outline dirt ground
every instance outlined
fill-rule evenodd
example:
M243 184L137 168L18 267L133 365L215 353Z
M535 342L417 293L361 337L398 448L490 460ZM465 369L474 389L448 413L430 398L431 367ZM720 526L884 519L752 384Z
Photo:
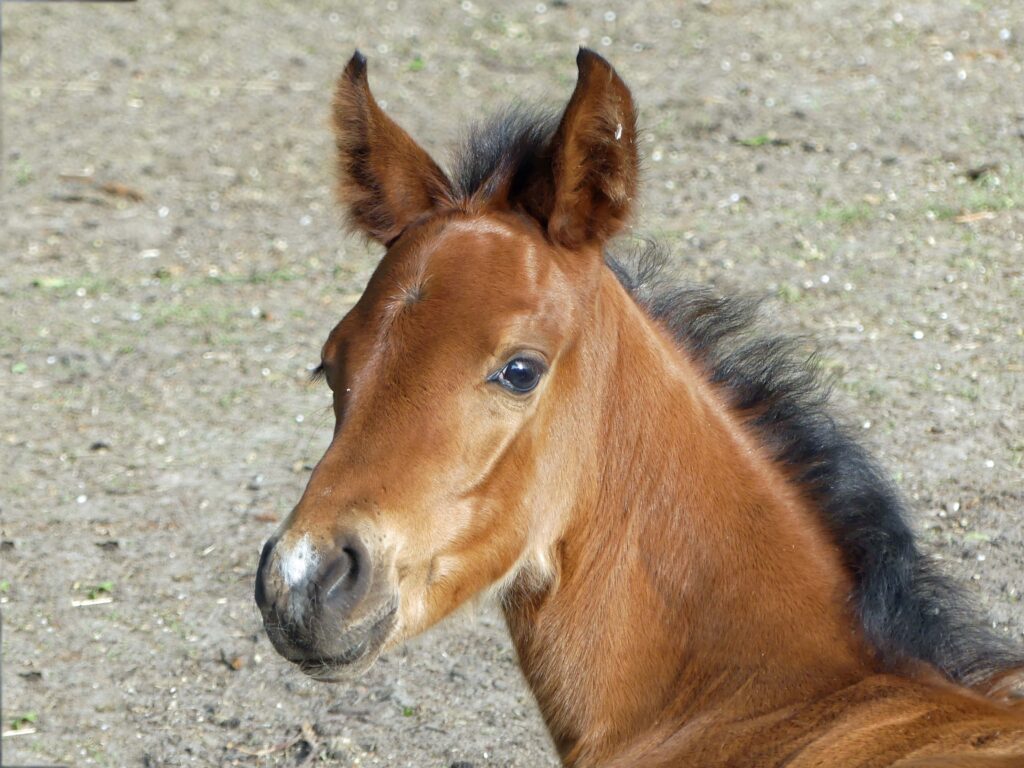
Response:
M369 57L372 87L388 110L441 158L467 122L513 97L561 104L572 90L576 46L583 41L614 61L641 104L646 185L637 231L669 244L681 275L731 290L769 294L767 325L816 337L837 383L837 408L881 458L912 500L924 541L976 592L978 602L1001 630L1024 640L1024 16L1019 0L781 0L656 3L498 3L146 0L133 4L3 4L3 221L0 233L0 564L4 714L4 761L114 766L240 765L553 766L556 762L498 616L491 608L450 624L386 658L357 685L314 684L277 657L265 639L250 595L259 546L295 502L331 431L328 390L306 380L326 333L354 301L380 253L343 234L331 191L331 141L326 122L332 82L357 44Z

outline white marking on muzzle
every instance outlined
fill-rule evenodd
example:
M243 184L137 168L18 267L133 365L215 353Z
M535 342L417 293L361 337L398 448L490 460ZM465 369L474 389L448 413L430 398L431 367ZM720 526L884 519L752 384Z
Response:
M317 565L319 559L312 546L309 534L304 534L298 543L282 554L279 561L282 577L289 588L294 588L306 581L309 574L313 572Z

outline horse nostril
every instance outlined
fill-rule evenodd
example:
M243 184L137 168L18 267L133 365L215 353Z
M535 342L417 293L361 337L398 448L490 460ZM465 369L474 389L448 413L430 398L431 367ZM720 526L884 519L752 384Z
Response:
M362 599L368 590L372 570L369 566L369 555L363 543L355 538L347 538L339 549L339 555L329 566L319 580L322 591L324 603L346 617Z
M352 591L353 587L357 584L361 567L358 554L350 547L343 547L338 558L334 560L325 573L322 582L326 601L328 601L343 597Z
M255 583L255 600L259 608L264 609L268 607L269 603L267 596L265 582L265 573L268 561L276 543L276 538L272 537L264 545L261 552L257 569Z
M350 591L357 585L361 568L361 564L358 552L351 547L344 547L337 564L338 579L328 587L328 600L337 590ZM347 558L347 573L345 564Z

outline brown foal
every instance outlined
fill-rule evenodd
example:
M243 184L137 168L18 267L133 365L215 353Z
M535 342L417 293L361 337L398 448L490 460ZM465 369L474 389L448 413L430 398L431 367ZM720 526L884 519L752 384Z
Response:
M263 549L255 592L271 641L281 654L318 679L335 680L368 667L383 651L430 627L476 596L497 592L526 678L566 766L1024 766L1024 710L1017 697L1021 657L972 620L955 588L934 571L911 537L901 501L877 466L829 418L813 374L793 363L784 343L749 334L750 306L696 289L661 289L646 260L635 275L604 256L605 245L630 220L638 185L637 121L630 91L606 61L583 49L576 88L562 115L508 111L473 135L449 176L380 108L368 89L365 58L356 53L338 83L334 107L340 197L355 228L387 248L364 293L323 344L321 370L334 395L335 435L294 511Z

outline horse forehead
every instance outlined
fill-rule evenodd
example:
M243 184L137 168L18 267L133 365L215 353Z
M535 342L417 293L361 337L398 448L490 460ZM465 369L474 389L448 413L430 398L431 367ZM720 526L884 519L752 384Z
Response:
M530 311L545 303L545 287L552 273L549 256L543 249L543 244L526 226L494 217L481 215L438 222L419 233L414 243L400 252L386 255L356 308L333 329L324 347L323 357L330 358L336 353L342 339L359 338L363 332L376 329L376 337L395 340L393 329L397 319L410 313L423 318L437 315L452 318L465 311L478 313L483 307L491 311L476 316L478 326L486 325L487 319L500 320L503 310ZM423 298L439 300L424 303Z
M426 273L435 273L450 284L474 282L476 288L491 288L497 291L507 291L511 288L533 290L539 288L547 270L535 236L525 228L492 216L480 216L471 218L457 218L446 222L434 238L427 244L423 254L423 266Z

